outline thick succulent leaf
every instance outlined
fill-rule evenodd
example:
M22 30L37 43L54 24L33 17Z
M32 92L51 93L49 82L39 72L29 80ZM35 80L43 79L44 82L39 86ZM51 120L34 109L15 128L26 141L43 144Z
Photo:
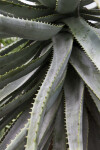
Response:
M54 48L54 53L52 62L49 70L48 71L44 81L39 91L35 100L35 102L33 106L32 111L31 119L29 127L27 143L26 150L30 149L30 150L34 149L35 150L37 149L37 142L39 134L41 123L43 122L43 118L45 113L46 107L48 103L52 92L53 92L60 81L64 71L65 71L69 57L71 52L73 40L72 41L72 36L70 34L66 34L60 33L62 34L59 34L53 38ZM34 127L34 132L33 130ZM44 89L45 87L45 91Z
M24 39L20 39L22 40L18 40L5 47L1 49L0 50L0 56L7 54L16 48L19 48L17 47L21 45L26 42L28 41Z
M19 132L22 132L20 131L28 121L27 118L28 120L30 116L29 111L29 107L27 110L26 108L26 112L25 110L13 126L8 133L0 146L0 149L5 150L7 146L7 150L9 146L6 145L10 144L11 140L14 140L16 136ZM18 144L19 143L16 143L20 141L15 141L17 142L13 144ZM13 145L12 143L11 149L9 150L12 150Z
M94 28L93 26L93 29L99 38L100 38L100 29L98 28Z
M98 16L87 14L81 14L82 17L86 20L92 20L97 22L100 21L100 17Z
M41 17L34 19L34 21L40 21L50 23L62 18L63 16L59 14L52 14L47 16Z
M39 9L38 7L38 9L31 7L21 5L15 4L5 1L3 1L1 0L0 3L0 10L8 13L13 14L14 17L18 17L26 19L31 19L35 18L40 17L51 14L52 12L52 10L48 9Z
M92 3L94 1L92 0L81 0L80 2L80 6L84 6Z
M54 127L54 124L52 124L50 128L44 138L41 148L37 149L38 150L43 150L45 146L48 141L50 136L52 135Z
M62 150L60 149L65 150L66 150L66 140L65 135L64 120L64 116L63 107L63 103L61 103L60 107L57 114L55 122L54 131L53 146L53 150Z
M100 148L100 126L95 122L94 117L93 119L90 113L89 116L89 132L88 145L88 150L99 150Z
M97 98L93 92L89 89L90 94L97 108L100 114L100 99Z
M0 32L0 39L5 38L14 37L12 35L2 32Z
M67 14L75 11L75 10L79 4L80 0L57 0L56 9L59 13L63 14Z
M8 146L7 144L7 148L4 150L15 150L19 145L20 144L24 141L27 133L28 123L26 123L19 133L15 136L15 137L11 142Z
M2 88L9 83L15 80L16 80L21 77L29 73L35 69L41 65L39 64L42 64L47 57L51 51L52 44L50 44L44 48L42 53L39 58L38 58L34 60L34 59L30 62L14 69L9 71L10 72L6 73L5 74L0 76L0 88Z
M45 44L45 45L39 42L34 42L36 43L31 43L33 44L26 46L28 47L23 48L20 50L16 52L12 53L8 55L4 55L3 57L0 57L0 64L1 62L0 70L0 74L2 75L11 70L21 66L21 65L26 64L30 62L31 62L32 59L34 59L34 60L38 58L41 52L46 45L46 41ZM39 55L38 54L36 58L37 51ZM9 61L9 65L8 63Z
M25 149L24 146L26 141L24 139L23 142L17 146L18 147L14 150L24 150Z
M53 125L52 124L54 119L60 103L61 101L62 94L61 94L56 101L53 106L54 107L51 107L47 113L44 118L44 121L41 128L39 137L38 146L39 150L42 150L42 146L43 148L50 135L53 129ZM27 128L29 124L28 122L25 127L16 135L14 135L15 139L14 137L11 143L12 144L9 144L6 150L15 150L16 147L17 149L18 145L20 145L22 143L25 138L27 132ZM15 126L13 126L13 128L11 129L12 133L15 128ZM19 141L19 139L20 135L21 137ZM19 119L17 122L19 123ZM7 135L10 135L10 131L9 134ZM20 129L20 126L19 127ZM18 130L19 132L19 129Z
M9 17L1 16L0 17L0 32L4 32L5 34L5 32L9 34L12 34L13 36L20 37L25 39L36 40L45 40L49 39L56 34L61 30L63 26L61 25L53 25L39 22L33 21L23 20Z
M18 114L20 117L19 113L20 115L26 108L26 103L23 105L22 105L10 113L0 121L0 130L2 130L6 125L10 125L9 124L13 119L17 118ZM28 103L27 102L27 104L28 104Z
M16 90L21 87L24 83L28 81L31 76L35 73L36 73L37 69L35 69L35 70L28 74L24 76L17 80L10 83L2 89L0 91L0 101Z
M100 0L94 0L99 8L100 8Z
M20 3L23 4L25 4L19 0L6 0L13 3L20 4ZM32 0L33 2L35 1L33 0Z
M38 143L38 150L40 150L41 147L41 150L44 145L45 142L46 144L46 141L44 141L46 135L48 131L51 127L52 123L53 123L57 113L59 106L59 105L61 102L62 97L62 93L60 93L60 94L57 98L53 105L45 115L42 126L40 130L39 138Z
M100 10L98 9L91 9L89 10L85 8L84 8L80 10L80 12L85 14L98 15L96 16L100 15Z
M89 128L89 124L87 110L85 105L84 104L83 111L83 128L82 133L83 131L83 150L87 150L88 148L88 140Z
M100 113L97 108L93 100L89 94L87 90L85 93L85 102L88 108L88 109L91 113L91 114L98 125L100 126ZM99 102L100 104L100 101Z
M51 143L52 138L52 134L51 134L48 139L44 147L43 146L43 150L48 150Z
M0 108L0 118L4 117L5 115L9 113L22 104L26 101L27 101L34 95L38 88L41 82L41 79L39 82L34 84L32 89L25 93L26 94L21 94L16 98L14 99L10 102L1 107Z
M56 7L56 0L38 0L40 3L44 5L49 7L54 8Z
M34 43L33 43L30 45L24 48L23 49L16 52L10 53L12 54L5 55L0 57L0 65L1 63L0 67L0 71L2 72L4 68L1 68L6 66L4 65L8 66L8 61L11 67L11 63L13 63L12 69L18 66L19 66L27 61L28 58L29 60L32 56L32 53L34 57L34 55L38 49L38 47L40 44L40 42L36 42ZM16 64L14 67L14 62ZM6 72L8 72L7 69Z
M95 94L99 99L100 97L100 74L97 70L94 65L85 54L81 49L74 47L71 57L71 63L78 73L82 78L88 86Z
M46 112L52 107L60 92L63 86L66 74L66 70L62 76L62 78L58 85L57 85L55 89L50 95L50 100L49 100L47 105L46 108Z
M84 85L83 81L81 79L75 71L74 69L70 68L72 70L68 70L68 71L65 82L64 87L65 103L65 114L66 124L66 128L67 132L68 140L69 149L72 150L83 150L82 128L82 124L83 110L83 99Z
M99 58L100 54L100 39L91 27L81 18L70 18L68 19L67 19L64 21L70 28L72 32L72 33L78 41L83 48L85 52L88 56L98 69L99 71L100 69L100 56Z

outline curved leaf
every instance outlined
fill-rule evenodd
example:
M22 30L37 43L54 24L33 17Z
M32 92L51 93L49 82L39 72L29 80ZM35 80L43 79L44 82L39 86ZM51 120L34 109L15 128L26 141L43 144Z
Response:
M32 111L30 123L29 127L27 143L26 150L30 149L31 150L36 150L37 148L37 142L40 130L41 122L42 124L44 116L46 108L46 107L50 99L51 95L51 94L54 90L60 81L62 77L62 76L65 71L69 57L71 52L72 46L72 41L73 43L72 36L70 34L66 34L60 33L62 34L59 34L53 38L54 48L54 54L52 62L49 70L41 87L39 91L35 100L35 102L33 106ZM34 127L34 132L33 130ZM45 87L45 91L44 89Z
M74 47L73 51L72 52L71 59L71 63L78 73L82 78L84 81L88 86L95 94L100 100L100 74L97 70L94 65L85 54L81 49L77 48Z
M19 95L18 97L14 99L10 102L1 107L0 108L0 118L4 117L4 116L12 111L22 104L26 101L28 101L31 97L32 99L33 94L34 95L38 88L41 82L40 80L40 82L34 85L33 88L24 94Z
M97 108L100 114L100 99L97 98L93 92L89 89L90 94Z
M83 133L83 150L87 150L88 148L88 141L89 127L88 114L86 108L86 107L84 104L83 111L83 131L82 129Z
M33 44L29 45L26 47L16 52L6 55L0 57L0 65L1 63L0 68L0 74L2 72L4 68L8 63L9 61L10 67L12 62L13 62L13 67L12 65L13 68L12 69L16 67L19 65L19 66L27 61L27 57L29 60L32 56L32 53L34 57L34 53L35 54L37 50L39 45L40 45L40 42L34 42L36 43L31 43ZM14 67L14 63L17 63L17 65L15 66ZM7 73L9 70L7 72L7 68L6 71Z
M62 150L60 149L65 150L66 150L66 141L65 136L64 121L64 116L63 107L63 103L61 103L60 107L57 114L55 122L54 131L53 146L53 150Z
M49 7L54 8L56 7L56 0L38 0L40 3L44 5Z
M89 4L93 2L93 0L81 0L80 3L81 6L84 6Z
M2 89L0 91L0 101L6 97L19 88L26 82L30 79L32 75L36 73L37 69L35 69L35 70L28 74L24 76L17 80L10 83Z
M13 36L20 37L25 39L36 40L45 40L49 39L56 34L61 30L63 26L61 25L53 25L39 22L33 21L23 20L9 17L1 16L0 17L0 32L5 32L3 33L7 32L5 33L10 34Z
M27 110L26 108L26 112L25 110L13 126L8 133L0 146L0 150L1 148L3 150L8 149L9 146L6 146L11 143L9 142L13 142L10 140L14 140L17 134L20 134L18 133L22 131L20 131L28 121L27 118L28 120L30 116L29 111L29 107ZM16 147L19 141L20 143L21 136L19 140L18 138L18 141L15 141L17 142L13 144L16 144ZM12 150L13 145L12 143L11 150Z
M83 109L83 99L84 85L83 81L81 79L75 71L76 70L74 70L70 68L72 70L68 70L68 71L65 82L64 87L65 103L65 113L66 125L68 140L69 149L72 150L83 150L83 141L82 136L83 138L82 131L82 125Z
M74 12L78 5L80 1L81 0L57 0L56 9L59 13L64 14L66 14Z
M85 102L88 108L88 109L96 122L100 127L100 113L97 108L93 100L89 94L88 92L89 91L85 92ZM99 102L100 104L100 101Z
M49 16L40 17L33 20L35 21L40 21L50 23L62 18L63 16L59 14L51 14L53 15L47 15Z
M47 142L43 142L44 139L46 135L48 130L49 130L52 125L52 123L53 123L55 118L60 104L62 99L62 93L60 93L60 94L57 98L53 105L48 111L45 115L43 123L41 127L39 136L38 145L38 150L40 150L40 148L41 148L45 145L43 144Z
M100 57L99 59L100 53L100 39L96 34L92 28L81 18L70 18L68 19L67 19L64 21L70 28L72 32L72 33L78 41L83 48L85 52L89 57L94 64L95 64L99 71L100 71L100 60L99 62Z
M37 10L35 6L35 8L21 5L12 3L6 1L2 1L2 0L0 2L0 10L1 10L8 13L13 14L14 17L18 17L26 19L33 19L34 17L34 19L38 17L40 17L51 14L52 12L52 10L48 9L40 9L38 8Z
M41 62L42 64L43 62L47 57L51 51L52 44L50 44L43 49L43 52L40 57L34 60L34 59L30 62L14 69L9 71L10 72L6 73L5 74L0 76L0 88L2 88L9 83L15 80L16 80L21 77L29 73L35 69L40 66Z
M100 126L95 122L94 117L93 119L90 113L89 115L89 132L88 145L88 150L95 150L93 149L98 150L100 149Z
M18 40L5 47L1 49L0 50L0 56L7 54L19 46L28 41L24 39L20 39L22 40Z

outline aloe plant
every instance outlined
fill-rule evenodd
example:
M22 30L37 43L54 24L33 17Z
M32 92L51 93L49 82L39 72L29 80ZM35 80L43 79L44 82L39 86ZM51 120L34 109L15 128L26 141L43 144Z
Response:
M7 38L17 37L14 42L0 50L0 143L0 150L100 150L100 22L99 24L100 19L99 0L94 0L97 2L97 6L89 10L85 5L92 4L93 0L29 0L36 4L32 6L30 5L18 0L0 0L0 39Z

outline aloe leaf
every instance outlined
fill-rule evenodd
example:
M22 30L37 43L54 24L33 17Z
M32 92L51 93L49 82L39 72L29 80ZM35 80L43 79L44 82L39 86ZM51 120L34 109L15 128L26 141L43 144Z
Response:
M89 91L85 92L85 102L88 108L88 109L91 113L91 114L98 125L100 126L100 113L97 108L93 100L89 94L88 92ZM99 102L100 102L100 101L99 100Z
M53 25L39 22L33 21L23 20L9 17L1 16L0 17L0 32L6 32L6 33L14 35L12 36L20 37L25 39L36 40L45 40L49 39L53 36L57 34L62 28L64 26L60 25Z
M92 27L94 31L97 35L100 39L100 29L98 28Z
M52 93L50 95L50 100L49 100L47 105L46 108L46 112L52 107L60 92L63 86L64 81L66 76L66 71L65 71L61 78L61 80L57 86L56 87L54 91L52 91Z
M6 74L0 76L0 88L2 88L9 83L15 80L16 80L21 77L29 73L35 69L40 66L40 64L44 62L44 61L47 57L51 51L52 44L50 44L44 48L42 53L40 57L34 60L34 59L30 62L27 64L25 64L12 70L11 69L8 73L4 73Z
M26 110L26 112L25 110L13 126L8 133L0 146L1 149L4 150L6 149L6 146L8 150L9 145L8 147L7 145L9 144L10 146L10 141L12 143L12 141L10 140L14 140L17 134L20 134L18 133L22 131L20 131L28 121L29 120L26 120L30 118L29 109L28 107ZM16 143L14 143L15 144L19 144L17 142L21 142L20 141L16 141ZM13 144L11 146L12 149L13 145ZM20 136L20 139L19 140L22 138Z
M82 128L83 109L83 99L84 85L83 81L81 79L75 71L71 67L70 69L72 70L68 70L68 71L65 82L64 87L65 103L65 114L66 124L66 128L67 132L68 140L69 149L72 150L83 150Z
M7 54L13 50L14 49L26 42L28 40L22 39L20 40L18 40L5 47L1 49L0 50L0 56Z
M26 109L28 104L30 103L25 103L24 105L20 105L20 107L19 107L10 113L0 121L0 130L2 130L6 125L10 125L9 124L13 119L17 118L18 114L20 117L19 113L20 115L24 110L25 112L25 108ZM26 105L26 104L27 104L27 105Z
M49 7L54 8L56 7L56 0L38 0L40 3L44 5Z
M69 0L71 1L67 0L57 0L56 9L59 13L64 14L66 14L74 12L77 7L79 3L79 0Z
M52 10L48 9L39 9L38 7L38 9L31 7L21 5L12 3L11 1L11 3L6 1L2 1L2 0L0 2L0 10L1 10L8 13L13 14L14 17L18 17L26 19L31 19L35 18L40 17L51 14L52 12Z
M89 124L87 110L85 105L84 104L83 111L83 131L82 129L83 133L83 150L87 150L88 148L88 140L89 128Z
M8 144L5 150L13 150L18 149L16 148L20 145L19 144L23 143L24 139L25 141L25 135L26 137L28 124L27 122L21 130L11 142L9 145Z
M100 99L97 98L93 92L89 89L88 89L91 96L100 114Z
M52 135L54 127L54 125L53 123L45 136L42 144L40 148L36 150L43 150L45 146L48 141L50 136Z
M89 20L98 21L96 22L100 21L100 17L98 16L87 14L85 14L81 13L81 15L85 20Z
M57 114L55 122L54 131L53 146L53 150L62 150L60 149L65 150L66 150L66 140L65 135L64 120L64 116L63 107L63 103L61 103L60 107Z
M62 18L63 16L59 14L52 14L47 16L41 17L34 19L34 21L40 21L50 23Z
M17 107L22 103L30 99L33 95L36 90L41 83L42 79L43 80L45 73L44 69L41 70L44 72L41 72L43 73L39 72L40 74L35 77L35 76L38 72L37 72L31 76L31 78L22 86L16 91L10 94L9 97L11 98L7 99L9 100L3 99L1 103L1 108L0 108L3 112L4 110L4 112L3 116L5 113L9 113L8 112L13 110L13 109ZM5 110L2 108L6 108ZM33 80L31 79L32 77L33 79ZM13 107L10 107L11 106Z
M2 67L8 64L9 61L9 63L13 62L13 66L15 61L18 65L19 64L20 67L20 64L22 61L22 64L27 61L27 57L29 54L30 58L29 56L30 59L32 57L32 53L33 51L33 56L37 50L38 46L39 46L40 42L36 42L24 48L23 49L16 52L12 53L8 55L1 56L0 59L0 65L1 63L0 67L2 71ZM20 58L21 60L21 61L20 63ZM18 59L19 61L17 61Z
M34 95L38 88L41 82L37 83L37 84L33 86L33 88L24 94L19 95L18 97L14 99L10 102L9 103L4 105L5 106L0 107L0 118L4 117L5 115L9 113L22 104L26 101L28 101L31 97L32 99L33 94Z
M100 126L95 122L94 117L93 119L90 113L89 116L89 132L88 145L88 150L95 150L93 149L99 150L100 148Z
M0 101L16 90L22 86L37 70L36 68L35 70L28 74L24 76L17 80L10 83L2 89L0 91Z
M71 59L71 63L75 69L82 78L84 81L88 86L94 93L99 99L100 97L100 74L97 70L94 65L85 54L81 49L74 47L74 51L73 49L72 53L70 61Z
M17 4L21 4L19 3L24 4L24 3L19 0L7 0L9 2L16 3ZM34 1L35 0L33 0L33 1Z
M17 146L16 150L24 150L24 146L26 141L24 139L23 142Z
M51 125L53 122L57 111L60 103L61 101L62 94L60 94L60 95L54 104L52 108L51 106L51 108L47 113L44 118L44 121L42 125L41 130L39 137L39 141L38 142L39 146L37 147L41 148L38 150L42 150L42 146L43 148L45 144L53 130L53 125ZM14 135L15 139L14 137L11 143L11 144L8 145L6 150L15 150L15 148L19 146L23 141L25 138L25 136L27 132L27 128L29 123L27 123L23 129L16 135ZM14 125L11 131L14 132L12 131L16 128L15 127ZM20 139L19 141L19 137L21 137ZM18 122L19 124L19 119ZM10 136L10 131L9 134ZM12 140L12 137L11 138Z
M43 150L48 150L51 143L52 138L52 134L51 134L48 139L46 143L43 148Z
M36 150L37 148L38 143L37 142L40 131L41 122L42 124L43 122L43 118L45 113L46 107L49 101L50 97L50 95L52 92L56 87L60 81L63 73L65 71L70 54L71 53L73 40L71 35L70 34L66 34L60 33L62 34L59 34L53 38L54 48L54 53L52 62L49 70L48 71L44 81L39 91L35 100L35 102L33 106L32 111L31 118L29 126L28 136L26 150L31 149L29 150L33 149ZM45 86L45 91L44 89ZM34 127L34 132L33 130Z
M40 150L42 144L43 147L43 142L48 130L50 129L50 127L54 121L55 118L60 104L61 102L62 97L62 93L60 93L60 94L57 98L53 105L48 111L45 115L43 123L41 128L40 131L38 143L38 149Z
M0 39L5 38L14 37L12 35L2 32L0 32Z
M99 59L100 53L99 47L100 49L100 39L94 31L86 22L86 21L81 18L71 18L67 19L64 21L70 28L72 32L72 33L75 37L79 43L83 48L85 52L88 56L98 69L99 71L100 69L100 63ZM94 41L96 42L93 42Z
M17 52L12 53L9 55L5 55L4 57L0 57L0 61L2 64L0 67L0 74L2 75L9 71L18 67L19 67L24 64L29 64L27 63L31 62L31 60L36 58L36 60L39 56L41 52L46 45L42 44L42 45L38 42L34 43L28 46ZM38 57L35 56L37 53L39 50L39 53ZM8 61L9 63L9 64L7 63ZM41 47L39 46L41 45Z
M89 10L85 8L84 8L80 10L82 12L80 13L93 15L99 16L100 14L100 10L98 9L91 9Z
M89 4L93 2L93 0L81 0L80 3L81 6L84 6Z

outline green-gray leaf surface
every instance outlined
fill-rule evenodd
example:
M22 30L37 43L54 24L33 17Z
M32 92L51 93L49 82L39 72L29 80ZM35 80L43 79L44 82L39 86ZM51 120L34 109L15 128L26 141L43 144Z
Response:
M75 71L75 69L74 71L73 69L68 71L64 85L65 104L65 111L66 125L68 140L69 149L72 150L83 150L83 141L82 136L83 138L82 131L82 125L83 109L83 96L84 88L84 84L80 77L79 77Z
M60 81L62 77L64 71L65 71L67 64L72 48L72 44L73 40L72 41L72 36L68 34L64 35L63 33L61 34L59 34L53 38L54 48L54 53L53 58L49 71L48 71L45 79L38 93L36 98L35 99L35 103L33 105L31 117L31 121L30 122L28 134L27 145L26 150L36 150L37 148L37 142L39 134L40 128L40 126L43 121L43 119L45 112L46 107L48 102L49 102L50 96L53 91L56 87ZM44 89L45 86L45 91ZM34 132L33 130L34 127Z

